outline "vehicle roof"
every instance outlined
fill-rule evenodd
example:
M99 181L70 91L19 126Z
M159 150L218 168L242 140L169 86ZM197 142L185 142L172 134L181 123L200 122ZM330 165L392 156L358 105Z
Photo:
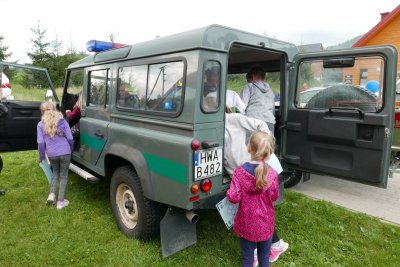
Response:
M213 25L167 36L158 38L124 47L97 53L82 59L69 65L69 68L75 68L93 65L107 62L118 61L122 59L131 59L140 58L157 55L197 49L202 49L213 50L227 53L233 43L238 43L284 51L287 54L290 61L298 51L297 47L293 44L272 38L247 32L220 25Z

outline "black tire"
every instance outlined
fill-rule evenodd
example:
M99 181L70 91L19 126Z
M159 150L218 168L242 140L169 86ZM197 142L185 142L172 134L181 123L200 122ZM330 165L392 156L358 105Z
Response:
M308 102L306 106L308 108L321 108L323 109L333 107L349 107L358 108L363 111L371 111L376 112L376 107L377 99L375 95L366 90L362 88L351 85L335 85L319 92L312 97Z
M294 170L287 170L283 172L280 175L284 182L284 188L290 188L296 185L301 181L302 177L302 171Z
M127 237L136 238L146 241L159 234L159 230L160 222L166 210L164 206L149 199L143 196L143 192L138 175L136 173L130 166L124 166L118 168L113 174L110 187L110 197L113 213L119 228Z

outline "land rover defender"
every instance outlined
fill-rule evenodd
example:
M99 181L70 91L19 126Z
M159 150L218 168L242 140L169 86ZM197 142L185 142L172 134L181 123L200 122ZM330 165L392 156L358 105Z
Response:
M110 200L116 221L120 229L128 236L147 240L160 232L163 256L168 256L196 242L196 210L213 208L224 196L231 179L224 174L223 158L225 94L230 80L242 77L244 86L246 72L255 64L261 64L269 74L266 80L274 78L273 88L280 97L276 110L277 124L274 129L278 148L276 152L285 167L299 172L327 174L377 186L386 187L393 127L394 101L397 53L393 46L372 47L305 54L300 54L296 46L287 42L218 25L205 27L132 45L95 53L70 65L67 69L60 102L45 69L25 66L21 69L42 73L39 78L18 72L20 65L0 62L0 71L7 74L15 92L13 100L3 99L0 104L0 151L36 149L36 125L40 118L40 102L44 100L45 93L58 103L61 111L71 110L81 93L83 98L79 134L72 156L71 169L91 182L110 178ZM17 95L18 88L26 90L43 90L42 99L26 99L24 95ZM310 87L324 88L308 99L302 99L302 86L306 81ZM368 78L379 81L379 89L374 94L363 87ZM211 93L215 100L211 106L205 99ZM211 81L209 74L216 74L218 79ZM28 83L21 80L28 77Z

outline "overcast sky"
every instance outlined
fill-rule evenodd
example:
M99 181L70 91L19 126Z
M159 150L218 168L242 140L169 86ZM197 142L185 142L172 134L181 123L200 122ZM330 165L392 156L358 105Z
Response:
M164 36L213 24L218 24L272 37L297 44L322 43L324 47L337 44L367 32L380 21L380 12L390 12L400 4L399 0L360 1L312 0L279 0L275 1L259 0L248 1L216 0L189 1L177 0L162 1L156 0L117 0L113 1L71 0L66 1L54 0L0 0L0 35L4 37L3 44L10 46L7 52L13 52L12 57L8 61L19 60L19 64L30 61L26 55L32 48L31 38L35 38L30 28L36 28L39 20L41 29L46 29L46 41L53 41L57 38L63 42L64 49L72 45L79 51L84 49L88 40L95 39L108 41L110 33L115 34L115 42L130 44L141 42L160 36Z

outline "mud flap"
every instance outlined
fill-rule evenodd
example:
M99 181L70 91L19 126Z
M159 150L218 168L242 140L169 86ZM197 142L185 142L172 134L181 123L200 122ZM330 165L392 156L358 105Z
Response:
M283 181L279 181L279 189L278 187L279 193L279 198L272 204L277 205L282 204L284 201L284 183Z
M164 217L160 223L160 230L162 253L162 257L165 258L188 247L197 243L196 224L192 223L186 218L185 214L185 210L173 208L169 207Z

